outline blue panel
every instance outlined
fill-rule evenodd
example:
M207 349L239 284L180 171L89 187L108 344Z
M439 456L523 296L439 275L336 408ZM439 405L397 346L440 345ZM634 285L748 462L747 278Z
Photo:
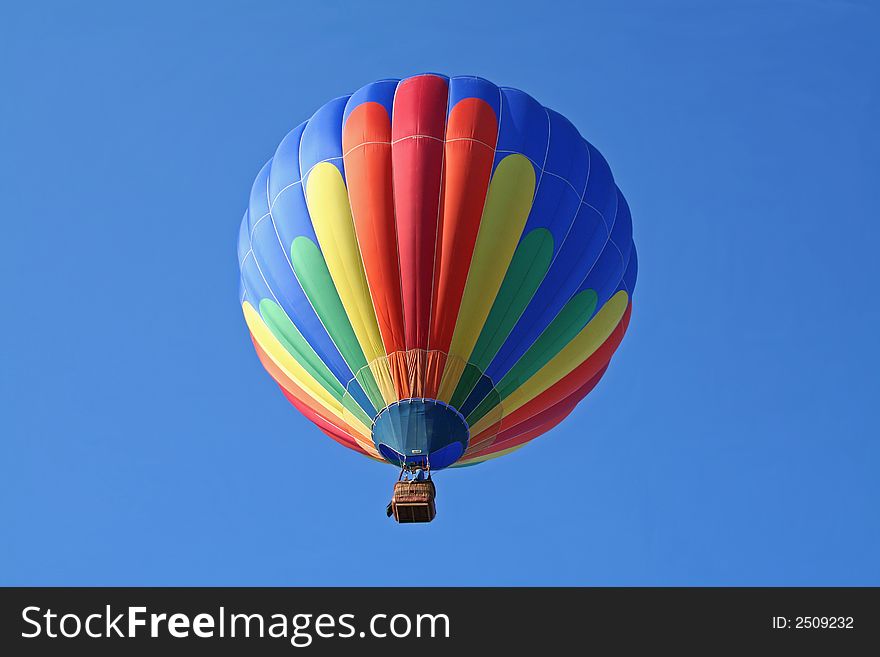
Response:
M617 190L618 198L617 211L609 239L602 253L588 274L579 286L577 291L592 289L596 291L598 298L596 309L597 312L618 289L627 267L632 247L632 226L631 217L628 206L621 193Z
M543 167L547 151L549 132L549 119L545 108L529 95L519 90L508 88L501 88L501 115L495 165L505 156L511 153L521 153L536 164L539 169Z
M535 198L522 235L526 235L538 228L546 228L553 235L553 252L554 258L569 232L578 212L587 182L590 165L590 157L586 144L572 125L557 113L550 110L544 110L548 127L549 144L545 145L541 169L537 170Z
M307 123L303 123L287 135L279 146L273 158L269 179L269 188L272 201L271 211L280 237L288 254L293 242L297 237L304 236L317 244L317 239L308 210L303 189L299 159L300 142Z
M374 102L384 105L390 121L393 111L393 101L395 92L400 80L396 79L388 79L371 83L361 88L351 95L346 104L343 115L343 124L347 121L349 116L353 110L363 103Z
M494 382L488 376L483 375L472 389L463 403L462 403L460 411L466 418L473 412L482 400L494 390Z
M449 89L448 112L460 101L467 98L478 98L486 102L494 110L496 118L500 116L501 99L500 90L492 83L482 78L471 76L457 76L450 79Z
M272 166L269 178L269 196L274 205L279 194L290 187L301 183L299 156L299 149L301 138L307 122L303 122L287 134L278 146L272 159Z
M369 416L373 416L376 412L321 322L295 276L290 259L290 247L296 237L303 235L317 242L302 192L298 160L295 156L305 123L287 135L272 160L263 167L252 187L249 207L239 237L239 255L246 298L256 310L263 298L275 300L337 379ZM273 188L277 190L274 204L269 212L269 201ZM253 253L245 259L248 250Z
M403 460L408 464L423 464L427 461L433 471L447 467L459 459L466 449L469 438L469 428L463 416L452 407L440 401L429 399L405 399L391 404L378 415L373 425L372 438L378 450L386 460L399 465Z
M620 289L627 291L629 297L632 298L636 282L638 266L636 249L634 243L633 243L627 268L620 285Z
M246 259L251 257L250 243L248 229L248 214L246 210L240 225L238 243L238 256L239 268L243 271ZM242 275L240 283L239 302L243 303L246 299L254 308L260 301L254 298L250 293Z
M345 108L350 96L345 96L334 99L322 106L309 120L302 134L299 157L304 182L306 186L310 170L318 163L328 161L338 167L344 178L342 143L342 121Z
M606 224L610 227L617 208L618 194L611 170L606 160L597 149L585 141L590 157L590 172L583 201L598 211L606 219Z
M546 174L560 177L568 182L579 199L583 197L590 168L590 154L585 142L571 122L557 112L548 109L547 113L550 121L550 144L544 169Z
M267 298L272 300L273 296L265 282L254 258L252 252L249 252L240 265L241 273L241 280L248 300L255 309L259 309L260 300Z
M450 466L459 460L463 454L466 448L466 444L459 442L454 442L431 453L430 461L431 469L436 470L443 469Z
M272 164L271 158L261 169L251 187L248 208L249 212L248 221L248 235L252 234L254 226L259 220L269 213L268 190L268 179Z

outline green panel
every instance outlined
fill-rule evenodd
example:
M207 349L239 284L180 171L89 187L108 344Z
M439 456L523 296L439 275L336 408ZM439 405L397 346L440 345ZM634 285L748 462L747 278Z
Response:
M354 414L369 426L372 420L345 390L343 386L336 378L305 339L280 306L271 299L262 299L259 305L260 314L267 326L275 337L292 357L325 389L343 404L345 408Z
M486 321L468 361L478 369L466 367L452 396L451 405L460 408L482 373L489 365L502 346L543 280L551 264L553 253L553 236L547 228L538 228L527 234L518 245Z
M364 391L376 409L384 408L385 403L373 376L369 369L361 371L367 364L363 351L357 339L334 284L323 256L318 246L307 237L300 236L295 239L291 248L291 260L298 280L315 311L346 363L364 387Z
M564 348L586 325L595 311L598 299L595 290L588 289L580 292L570 299L556 317L523 356L501 380L496 387L500 400L504 399L536 373ZM496 405L497 401L487 396L467 418L468 424L473 425Z

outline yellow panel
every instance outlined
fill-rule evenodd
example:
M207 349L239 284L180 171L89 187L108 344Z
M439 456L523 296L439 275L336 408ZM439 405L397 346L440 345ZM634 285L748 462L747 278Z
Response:
M468 361L509 266L530 212L534 196L536 181L534 167L526 157L520 154L513 154L504 158L497 166L490 184L465 288L450 348L450 355ZM462 368L446 366L438 395L440 400L449 402L461 375Z
M339 169L330 162L316 164L309 175L306 186L306 198L311 220L330 274L366 360L375 374L376 368L387 367L387 361L381 360L385 353L372 300L366 278L355 231L346 187ZM385 402L390 403L397 400L393 387L383 383L391 380L390 373L375 376Z
M504 418L546 390L572 371L594 353L611 334L620 321L628 305L628 297L625 291L621 290L608 300L596 315L577 336L552 359L529 379L501 402ZM475 436L499 419L495 416L486 415L471 428L471 435Z
M366 442L357 441L366 449L368 445L371 453L375 453L375 447L370 439L372 430L351 414L346 412L342 404L303 368L275 337L249 302L245 301L242 306L246 322L254 338L263 350L282 371L299 387L330 413L342 419L358 433L358 437Z
M368 367L386 404L397 401L399 397L396 391L387 357L382 357L375 361L368 363Z

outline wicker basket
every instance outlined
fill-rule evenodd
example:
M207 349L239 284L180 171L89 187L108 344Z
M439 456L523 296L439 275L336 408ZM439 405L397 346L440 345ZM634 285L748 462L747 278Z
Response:
M400 481L395 484L391 506L395 520L400 523L429 522L436 516L435 498L436 490L432 480L424 481Z

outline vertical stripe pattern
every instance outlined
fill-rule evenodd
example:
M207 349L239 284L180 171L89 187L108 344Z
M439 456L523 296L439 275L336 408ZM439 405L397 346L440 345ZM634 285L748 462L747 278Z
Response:
M511 453L559 424L600 381L629 326L637 268L630 211L603 156L583 138L571 122L519 90L497 86L481 78L423 74L404 79L383 79L329 102L286 136L255 180L239 233L240 302L259 360L293 406L336 442L374 459L397 462L405 459L377 437L377 426L405 444L411 434L430 455L433 441L444 446L441 467L471 465ZM446 436L431 437L431 427L448 426L460 426L455 448Z

